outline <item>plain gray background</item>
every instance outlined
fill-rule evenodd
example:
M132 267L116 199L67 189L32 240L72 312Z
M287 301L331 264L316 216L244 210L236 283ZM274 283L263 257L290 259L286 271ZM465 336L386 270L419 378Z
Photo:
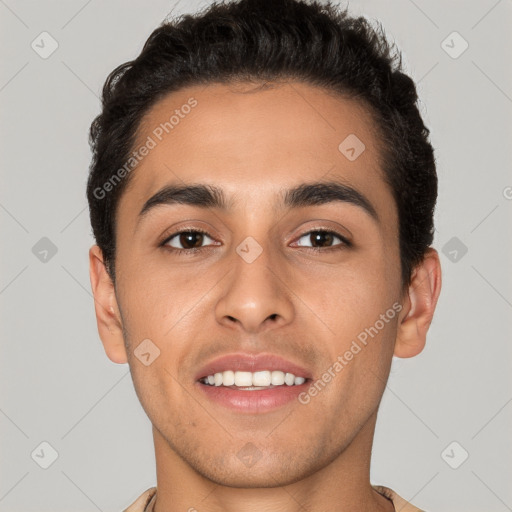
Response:
M99 111L99 92L108 73L119 64L136 57L150 33L174 7L173 15L193 11L209 2L92 0L52 1L0 0L1 59L0 92L1 165L0 214L1 231L0 304L2 335L0 378L0 512L120 511L156 482L151 426L135 394L127 365L116 365L106 358L97 332L88 273L88 250L92 243L85 192L90 155L87 139L88 126ZM510 218L512 209L511 140L512 87L511 52L512 1L366 0L350 2L351 11L382 22L389 36L403 51L407 70L417 82L424 116L436 151L440 187L434 246L440 251L443 268L443 288L425 350L415 359L395 359L378 421L373 454L372 483L387 485L428 512L504 512L512 509L512 438L511 327L512 299ZM40 54L51 49L52 39L59 43L56 51L45 59Z

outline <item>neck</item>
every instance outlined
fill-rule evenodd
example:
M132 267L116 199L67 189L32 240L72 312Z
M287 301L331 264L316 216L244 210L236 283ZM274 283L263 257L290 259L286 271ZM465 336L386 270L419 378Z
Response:
M180 457L157 429L153 428L156 460L157 480L157 496L153 512L175 512L179 511L202 512L259 512L264 509L279 512L352 512L393 512L394 508L392 503L372 488L369 477L371 450L377 413L376 411L349 444L326 466L318 468L312 463L308 474L291 481L287 485L273 486L271 481L266 487L230 487L201 474L194 469L193 458L190 464L185 461L189 457Z

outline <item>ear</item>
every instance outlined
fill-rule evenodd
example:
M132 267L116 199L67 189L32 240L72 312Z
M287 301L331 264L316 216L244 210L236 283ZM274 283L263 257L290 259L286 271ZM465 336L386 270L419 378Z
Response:
M441 288L441 269L438 252L434 249L429 247L422 262L415 267L406 297L405 306L400 315L396 341L394 351L394 356L402 358L412 357L420 353L425 346L427 332L430 326Z
M124 341L121 317L118 306L113 283L107 271L105 266L101 249L96 244L90 248L89 255L89 267L91 284L94 298L95 313L97 321L98 331L105 351L110 360L119 364L127 363L127 356Z

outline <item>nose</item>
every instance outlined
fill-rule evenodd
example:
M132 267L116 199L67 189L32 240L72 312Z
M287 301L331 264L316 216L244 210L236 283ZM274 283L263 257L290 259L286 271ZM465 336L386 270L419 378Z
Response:
M229 263L231 270L223 281L222 293L215 307L215 313L218 322L228 327L242 329L249 333L260 333L267 330L283 326L293 321L294 310L291 276L284 266L277 264L277 258L272 258L268 248L264 248L260 255L253 262L248 262L235 251Z

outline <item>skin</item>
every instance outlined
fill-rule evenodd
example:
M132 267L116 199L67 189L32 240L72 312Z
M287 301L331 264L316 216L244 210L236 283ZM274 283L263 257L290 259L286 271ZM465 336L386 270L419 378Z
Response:
M430 247L422 263L413 270L411 286L401 286L396 205L379 167L378 139L372 119L362 105L302 83L291 82L259 91L249 84L190 87L170 94L152 107L141 124L137 141L142 143L153 130L193 96L199 103L138 165L117 209L116 287L111 283L98 246L90 248L90 274L99 333L108 357L119 365L128 362L139 399L152 423L157 467L157 512L184 511L193 507L200 512L262 511L299 512L393 511L393 504L371 488L369 477L371 451L378 408L390 370L392 356L413 357L423 349L441 287L441 273L438 253ZM236 351L276 353L310 369L317 380L350 346L359 333L373 324L396 302L403 308L306 406L295 400L274 412L250 415L233 412L205 399L194 377L199 368L215 357ZM378 222L356 205L338 202L289 210L281 208L278 194L285 188L322 179L339 180L366 195L380 217ZM138 224L136 219L146 200L166 184L203 183L221 186L231 204L227 211L179 204L156 207ZM208 236L198 242L206 248L193 255L178 255L158 246L162 239L185 228L208 230ZM338 238L317 244L321 251L310 251L315 239L303 234L314 228L333 229L350 238L354 245L337 250L325 250L342 242ZM349 161L337 148L349 134L356 134L367 148L355 161ZM245 262L234 249L249 235L256 239L263 251L253 263ZM134 356L135 347L149 337L161 353L148 367ZM236 455L251 442L261 458L249 469ZM175 236L175 248L184 247Z

